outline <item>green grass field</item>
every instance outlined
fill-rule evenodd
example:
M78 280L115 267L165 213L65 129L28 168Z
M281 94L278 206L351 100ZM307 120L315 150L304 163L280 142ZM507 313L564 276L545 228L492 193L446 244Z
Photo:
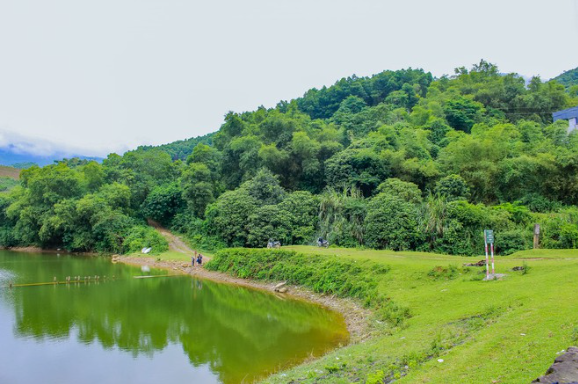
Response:
M476 262L484 257L460 257L426 253L385 251L333 248L324 249L304 246L290 246L281 248L314 255L324 254L357 260L368 260L391 267L379 282L379 291L397 303L410 309L411 317L405 321L402 327L392 328L372 318L371 336L364 341L344 347L318 359L270 377L265 383L350 383L357 379L367 383L379 383L393 379L400 383L527 383L544 374L560 351L578 343L578 250L541 250L520 252L506 257L496 257L496 272L508 275L501 280L483 281L486 267L463 267L464 263ZM189 256L173 252L159 255L163 259L189 260ZM512 271L515 266L527 266L526 272Z
M379 329L379 323L373 337L367 341L340 349L316 361L273 376L265 381L270 383L305 382L349 383L355 377L364 376L368 383L380 383L383 379L399 378L395 383L527 383L544 374L560 351L578 343L578 250L543 250L522 252L506 257L496 257L496 272L508 274L504 279L497 281L482 281L486 268L474 267L463 269L461 264L475 262L481 259L423 253L306 247L298 246L283 248L311 254L330 254L359 260L368 259L391 266L391 271L383 276L379 289L397 303L409 307L412 315L401 330ZM525 274L511 269L525 264L529 268Z

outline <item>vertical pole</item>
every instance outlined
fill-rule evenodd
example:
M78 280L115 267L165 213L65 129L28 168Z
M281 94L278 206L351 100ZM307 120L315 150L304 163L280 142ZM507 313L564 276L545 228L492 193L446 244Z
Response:
M486 232L484 229L484 237L485 247L486 265L486 279L489 279L489 267L488 250L488 246L486 236Z
M534 225L534 229L533 248L538 250L539 246L540 226L540 225L541 224L536 224Z
M492 272L493 276L495 274L494 261L494 245L492 242L491 247L491 256L492 268Z

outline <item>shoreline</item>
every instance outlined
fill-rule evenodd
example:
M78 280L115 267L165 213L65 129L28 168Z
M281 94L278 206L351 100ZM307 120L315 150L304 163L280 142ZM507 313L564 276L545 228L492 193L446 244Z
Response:
M285 293L274 292L274 288L279 282L269 282L239 278L224 273L207 270L203 267L191 267L190 263L180 260L157 260L155 256L131 256L112 254L111 261L136 266L147 266L216 282L241 286L268 292L282 298L290 298L307 301L324 307L342 315L349 335L348 345L362 342L371 337L373 332L370 320L372 315L371 311L363 307L351 299L319 294L301 286L286 285L289 290ZM33 246L26 247L0 247L0 250L28 253L62 254L75 255L96 256L100 254L91 252L70 252L66 250L50 249L44 249ZM211 260L207 257L205 263Z
M34 253L55 254L76 255L97 256L101 254L94 252L72 252L65 249L48 249L42 248L35 246L28 246L24 247L0 247L0 250L16 252L29 253Z
M136 266L147 266L170 271L216 282L236 285L268 292L282 298L287 297L308 301L339 313L343 316L349 336L349 341L346 345L362 342L372 336L370 320L372 314L370 310L362 307L351 299L318 294L300 286L286 285L289 289L287 293L278 293L273 290L278 283L244 279L232 276L219 272L209 271L201 267L191 267L190 263L184 261L168 260L157 260L153 257L147 256L129 256L113 255L113 261Z

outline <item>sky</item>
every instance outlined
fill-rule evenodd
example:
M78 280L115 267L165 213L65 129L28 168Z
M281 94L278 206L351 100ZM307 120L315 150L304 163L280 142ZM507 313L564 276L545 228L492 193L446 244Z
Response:
M206 1L184 0L0 0L0 149L10 144L47 152L58 149L76 154L99 156L134 148L140 145L156 145L206 134L218 130L226 113L256 110L257 106L274 107L278 101L300 97L310 88L328 86L349 75L368 76L386 70L422 68L436 76L451 75L456 67L469 67L483 59L498 65L501 72L541 77L544 81L578 66L578 0L487 0L480 2L457 0L350 0L220 0Z

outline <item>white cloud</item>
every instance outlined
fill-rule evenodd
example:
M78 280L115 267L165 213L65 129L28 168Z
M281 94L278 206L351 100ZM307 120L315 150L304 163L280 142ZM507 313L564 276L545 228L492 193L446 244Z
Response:
M32 154L42 156L58 156L62 157L79 156L87 156L104 157L110 152L122 153L129 149L127 146L120 148L115 148L118 150L113 151L109 148L84 148L64 143L57 143L43 139L28 136L2 129L0 129L0 148L5 149L18 154Z

